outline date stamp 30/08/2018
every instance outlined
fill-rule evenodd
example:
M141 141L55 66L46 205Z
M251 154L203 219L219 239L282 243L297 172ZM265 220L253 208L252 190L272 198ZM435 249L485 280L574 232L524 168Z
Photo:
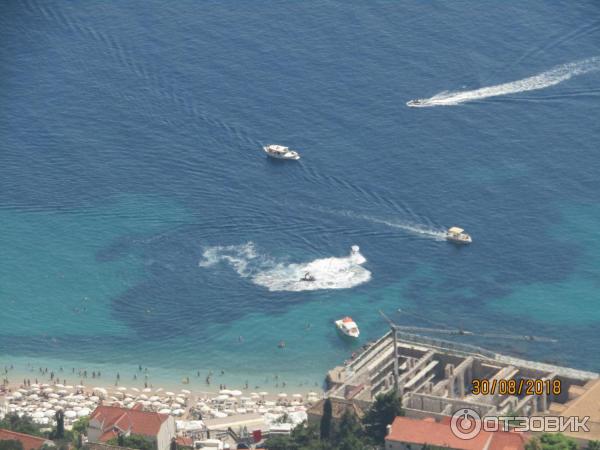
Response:
M471 393L474 395L513 395L517 396L530 395L560 395L562 386L560 379L528 379L524 378L520 379L484 379L477 378L472 380L471 385Z

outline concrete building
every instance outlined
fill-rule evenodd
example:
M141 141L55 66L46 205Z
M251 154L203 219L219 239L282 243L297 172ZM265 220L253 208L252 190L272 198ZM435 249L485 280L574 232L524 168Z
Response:
M332 397L330 399L332 406L332 423L339 423L343 415L347 411L355 416L360 421L363 417L368 404L361 405L366 409L362 409L360 402L338 398ZM323 416L324 400L322 399L310 407L307 411L307 419L309 423L319 425Z
M452 433L448 420L438 423L434 418L416 419L404 417L397 417L392 424L385 439L385 450L420 450L426 445L432 447L457 450L523 450L528 437L521 433L501 431L489 432L482 431L472 439L466 440L460 439Z
M598 374L569 368L518 359L488 351L477 347L457 344L453 342L418 336L393 329L343 366L332 369L327 375L328 397L371 403L376 395L395 389L401 394L403 406L407 416L416 418L449 416L459 409L469 408L477 412L480 416L509 414L526 416L548 413L552 405L563 404L569 400L569 392L583 388L589 381L598 379ZM559 380L561 384L560 393L537 395L511 395L506 392L500 392L500 384L512 379L516 387L523 380ZM473 379L486 380L491 384L496 380L497 388L493 394L475 396L472 392Z
M128 409L116 407L99 405L91 415L87 432L88 441L94 443L105 443L121 434L125 436L134 435L140 435L157 444L157 450L169 450L171 441L176 435L176 429L174 417L168 415L144 411L139 408Z

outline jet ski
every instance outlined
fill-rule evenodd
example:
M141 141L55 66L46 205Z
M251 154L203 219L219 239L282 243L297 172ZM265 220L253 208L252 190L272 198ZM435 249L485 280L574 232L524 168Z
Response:
M425 105L425 101L422 99L413 99L415 100L411 100L406 103L408 107L421 107Z
M314 282L315 281L315 277L309 272L306 272L302 278L301 277L300 281L310 282Z

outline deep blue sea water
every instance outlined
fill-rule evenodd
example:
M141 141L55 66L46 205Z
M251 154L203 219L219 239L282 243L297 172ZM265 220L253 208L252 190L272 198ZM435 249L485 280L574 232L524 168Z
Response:
M319 384L327 369L342 362L361 344L386 332L380 309L400 324L425 327L463 327L480 335L460 340L509 354L599 371L600 321L600 61L600 6L597 1L567 2L471 1L445 2L264 2L46 2L33 0L2 2L0 10L0 365L102 368L108 383L118 371L128 381L139 363L150 368L150 382L159 383L188 376L200 387L210 369L215 381L274 389L274 374L294 387ZM424 108L408 108L405 102L417 98L429 99L445 91L466 91L467 102ZM267 160L259 147L269 143L287 144L303 154L298 164ZM360 344L348 344L337 335L331 321L350 314L362 330ZM440 231L458 224L474 235L473 245L461 249L439 239ZM296 277L310 267L330 289L305 290ZM482 333L510 336L533 334L557 339L556 344L487 337ZM367 262L357 264L346 256L355 243Z

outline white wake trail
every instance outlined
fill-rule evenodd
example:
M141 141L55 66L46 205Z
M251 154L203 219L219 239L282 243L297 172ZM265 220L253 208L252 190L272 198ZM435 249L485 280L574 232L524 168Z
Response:
M416 224L412 224L404 222L399 222L380 219L374 217L366 216L361 216L361 218L377 223L383 224L391 227L396 228L402 229L411 233L419 235L436 240L442 241L446 240L446 233L445 231L422 225Z
M359 247L355 246L349 256L322 258L307 262L295 263L279 262L268 256L258 254L253 243L249 242L243 245L231 246L218 246L205 248L202 259L199 263L200 267L207 268L212 267L223 261L229 264L241 277L250 279L253 283L264 287L271 291L307 291L327 289L347 289L369 281L371 277L371 272L361 266L367 261L359 251ZM301 280L308 273L314 277L314 281L305 281Z
M583 60L558 66L540 74L516 81L501 84L467 91L441 92L430 98L413 100L407 102L407 106L415 107L451 106L471 101L511 94L542 89L556 85L573 77L600 70L600 57L593 57Z

